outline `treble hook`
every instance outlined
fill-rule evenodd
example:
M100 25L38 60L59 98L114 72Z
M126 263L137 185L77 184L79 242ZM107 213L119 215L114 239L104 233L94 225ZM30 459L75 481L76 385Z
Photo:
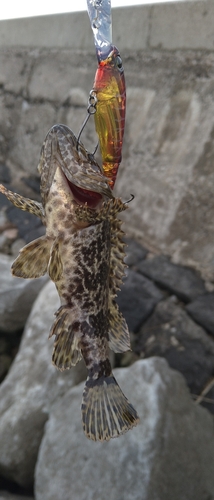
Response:
M80 138L83 131L91 115L92 115L96 113L96 109L97 101L96 92L93 90L91 90L89 94L88 104L87 109L88 114L85 119L82 125L77 138L77 143L76 148L78 153L78 151L80 143ZM98 145L97 145L93 154L94 155L97 149Z
M135 197L133 194L130 194L131 198L123 204L127 204L131 202L131 200L132 202Z

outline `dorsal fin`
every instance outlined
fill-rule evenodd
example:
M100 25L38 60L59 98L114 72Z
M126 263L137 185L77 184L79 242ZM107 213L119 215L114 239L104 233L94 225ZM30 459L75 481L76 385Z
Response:
M117 295L117 291L121 289L122 279L125 275L125 268L127 267L124 262L125 253L124 248L126 245L123 240L124 233L121 228L122 221L112 217L111 224L111 243L110 266L110 281L109 285L110 293L112 299Z
M125 319L122 314L119 310L118 305L113 301L112 301L109 308L109 329L108 333L109 339L109 346L111 350L117 353L125 352L131 350L130 341L130 337L128 327Z

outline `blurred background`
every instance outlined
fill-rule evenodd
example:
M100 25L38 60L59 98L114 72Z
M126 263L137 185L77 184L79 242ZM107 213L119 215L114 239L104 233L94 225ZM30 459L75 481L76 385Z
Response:
M132 352L110 357L125 392L140 414L142 424L125 436L103 447L87 441L82 434L80 409L82 386L76 385L85 380L86 374L82 364L66 373L58 373L51 364L52 340L48 342L48 334L60 301L53 285L44 277L34 280L14 279L10 272L11 265L22 246L46 233L38 218L15 208L1 193L0 198L0 385L0 500L21 500L25 498L40 500L77 500L95 498L106 500L214 500L214 482L213 476L214 350L214 167L214 3L210 0L172 0L168 2L112 2L113 42L120 50L125 72L127 92L127 114L122 160L114 193L126 201L132 192L135 197L123 216L127 247L126 262L129 268L117 301L130 329ZM10 189L35 200L40 200L39 178L37 170L41 146L50 127L56 123L66 123L77 136L85 117L89 92L92 88L97 64L92 34L85 3L75 2L32 4L12 2L1 6L0 21L0 182ZM98 142L92 117L80 138L91 153ZM79 471L84 470L84 481Z

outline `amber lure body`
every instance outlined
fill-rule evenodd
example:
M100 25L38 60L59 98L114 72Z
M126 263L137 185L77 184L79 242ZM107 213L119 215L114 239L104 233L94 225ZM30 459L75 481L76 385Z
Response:
M123 394L112 373L109 358L109 347L116 352L123 352L130 348L129 332L126 323L115 302L115 297L120 286L124 272L124 244L122 240L121 222L116 215L127 207L120 199L114 198L106 178L93 158L87 153L82 144L77 144L77 139L66 125L55 125L48 133L43 145L38 169L41 177L40 183L42 204L22 197L0 185L0 190L15 206L28 211L41 218L46 228L46 235L31 242L23 248L12 266L12 273L16 276L26 278L36 278L47 273L55 284L61 301L61 306L56 313L56 318L51 329L50 337L55 336L55 340L52 360L54 365L61 370L69 369L83 357L88 371L88 376L83 394L82 407L82 417L84 433L90 439L103 441L123 434L138 423L138 417L135 410Z
M96 129L99 139L102 158L102 163L104 175L109 178L109 186L113 189L115 182L122 155L122 148L125 123L126 97L126 92L124 72L119 52L115 46L111 45L106 54L97 49L98 64L98 68L95 75L93 90L96 94L97 99L96 112L94 115Z

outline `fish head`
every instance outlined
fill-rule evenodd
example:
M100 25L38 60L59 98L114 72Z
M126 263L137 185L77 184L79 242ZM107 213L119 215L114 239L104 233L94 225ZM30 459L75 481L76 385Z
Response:
M107 180L98 164L95 160L93 155L88 153L80 141L80 144L71 130L65 125L55 125L49 130L42 147L38 169L41 178L40 183L40 187L42 202L44 208L51 195L52 197L54 192L60 192L67 202L74 202L79 205L83 205L87 204L89 208L96 209L108 198L113 198L112 192Z

